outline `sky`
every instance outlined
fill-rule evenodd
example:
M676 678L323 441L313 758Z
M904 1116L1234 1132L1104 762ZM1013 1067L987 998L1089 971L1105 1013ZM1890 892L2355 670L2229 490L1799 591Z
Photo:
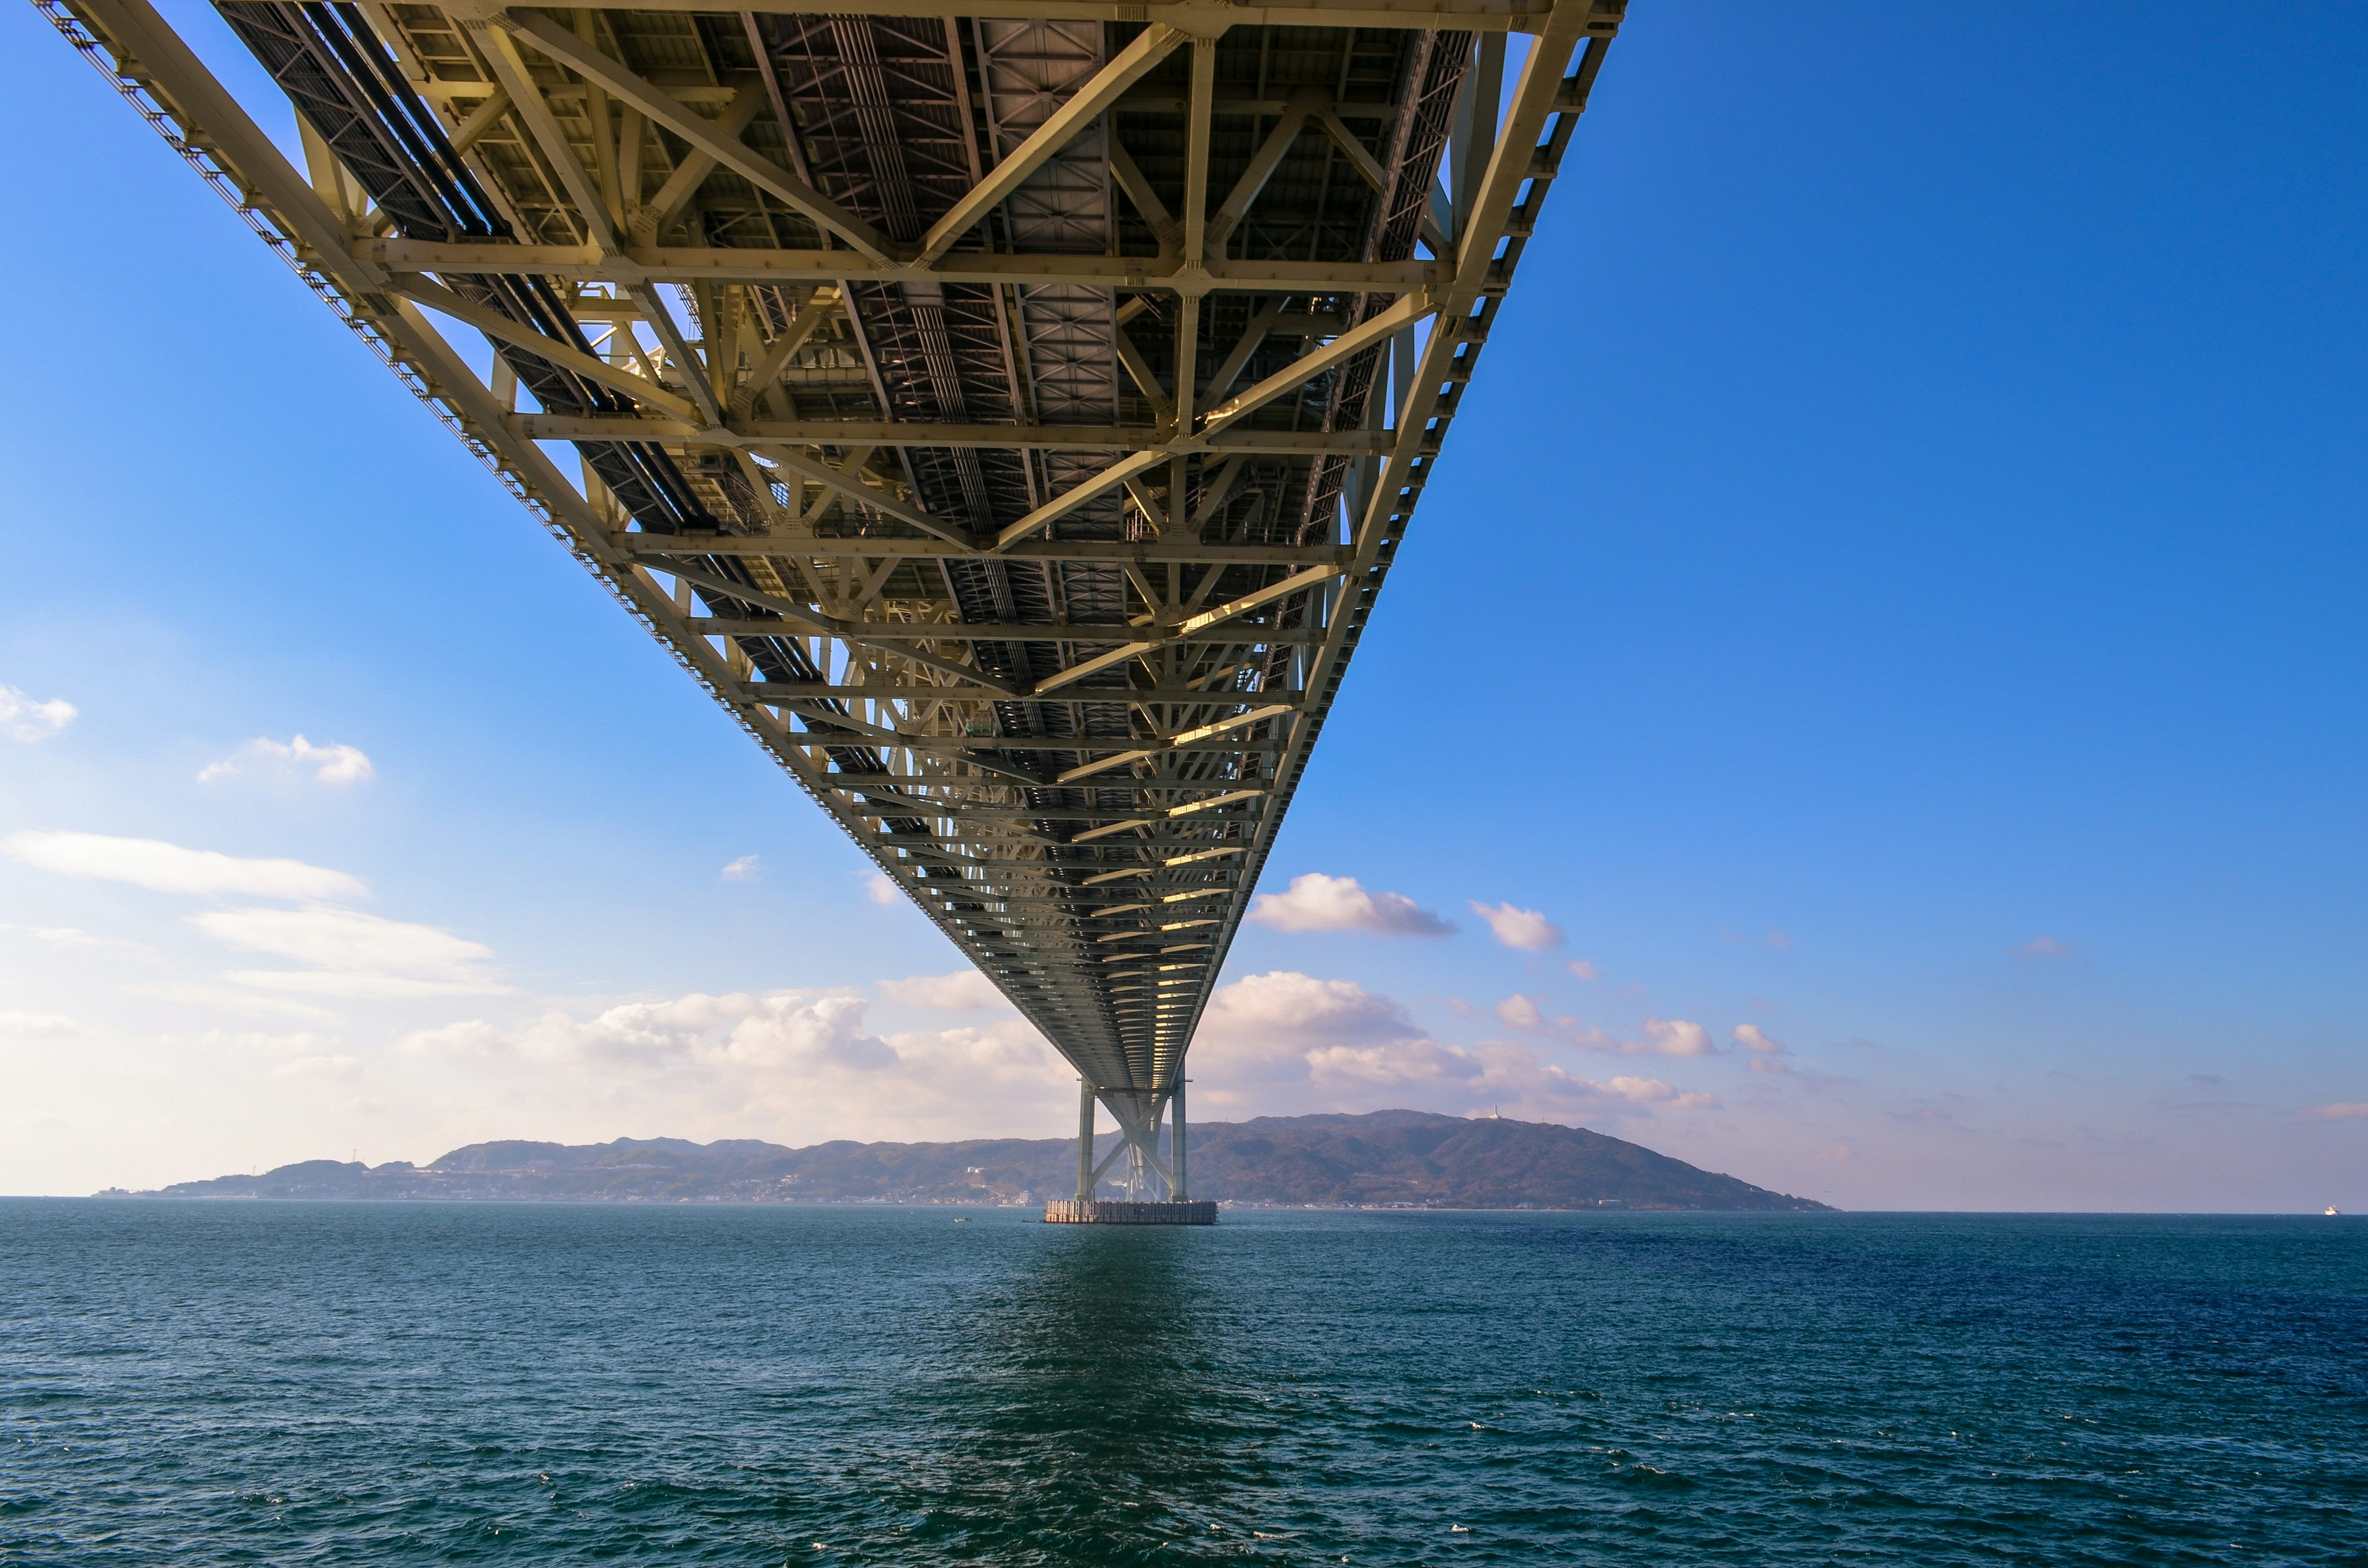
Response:
M2016 12L1845 4L1818 12L1637 0L1605 73L1192 1050L1195 1119L1403 1107L1585 1125L1778 1189L1862 1209L2281 1210L2368 1208L2368 655L2363 261L2368 253L2368 13L2347 6L2094 6ZM808 802L27 6L0 10L0 128L45 154L0 168L19 241L0 253L12 316L0 461L0 1193L142 1187L317 1157L420 1161L483 1138L905 1139L1074 1134L1075 1077ZM275 133L290 121L203 7L165 7Z

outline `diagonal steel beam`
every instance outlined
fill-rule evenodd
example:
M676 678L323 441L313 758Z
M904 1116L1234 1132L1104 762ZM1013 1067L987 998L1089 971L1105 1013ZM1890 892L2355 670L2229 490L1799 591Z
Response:
M1000 531L994 545L1000 551L1110 489L1166 460L1168 454L1161 449L1133 453L1085 480Z
M753 368L746 385L734 392L730 403L734 415L744 417L753 407L756 396L769 388L788 364L789 358L814 335L841 302L839 290L833 285L819 287Z
M398 275L389 282L393 292L484 332L487 336L529 351L553 364L610 387L677 419L697 420L700 413L689 401L624 367L615 365L544 335L529 325L468 301L427 279L411 275Z
M648 244L687 207L717 163L712 155L695 147L668 176L648 204L629 211L629 232L635 242ZM740 138L768 98L761 85L752 85L741 90L715 123L717 134L734 139Z
M821 227L839 235L861 254L879 260L904 259L902 247L859 217L737 141L718 134L716 127L657 87L622 67L544 16L528 10L502 12L499 26L531 40L538 49L676 133L697 149L780 199Z
M1079 663L1038 682L1030 695L1042 696L1172 642L1189 640L1208 628L1239 617L1287 595L1338 574L1337 569L1327 565L1306 569L1216 608L1195 615L1158 636L1133 641L1093 658Z
M855 475L779 445L764 442L756 446L758 454L787 471L936 537L971 551L976 549L964 530L882 490L866 485Z
M1272 401L1298 389L1319 374L1375 343L1384 341L1394 333L1435 313L1439 304L1428 290L1408 294L1393 306L1314 350L1209 413L1201 423L1201 434L1213 434Z
M1178 28L1161 21L1147 28L1087 81L1076 88L1065 101L928 230L914 260L925 266L934 263L1020 185L1063 150L1131 85L1154 68L1190 35Z

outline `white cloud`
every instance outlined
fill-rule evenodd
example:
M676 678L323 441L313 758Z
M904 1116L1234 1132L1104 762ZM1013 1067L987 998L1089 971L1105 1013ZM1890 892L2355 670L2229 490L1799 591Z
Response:
M303 1031L282 1034L209 1029L191 1035L165 1035L157 1038L157 1043L163 1046L276 1057L285 1059L330 1053L341 1042L335 1037Z
M1394 892L1369 893L1357 880L1312 872L1292 879L1286 892L1260 894L1253 903L1248 918L1286 932L1352 930L1395 936L1445 936L1456 929L1451 922L1404 895Z
M102 937L73 927L29 927L0 923L0 934L21 938L59 951L106 949L139 950L141 944L121 938Z
M207 1007L247 1015L284 1017L316 1022L337 1023L337 1015L318 1006L278 997L256 995L225 987L199 984L156 983L125 986L129 993L184 1006Z
M783 1139L973 1137L1006 1129L1046 1136L1074 1123L1075 1092L1071 1073L1044 1042L1016 1017L983 1027L875 1035L867 1028L867 1001L852 994L789 992L690 995L617 1006L588 1018L556 1011L511 1026L476 1018L412 1034L401 1042L403 1051L439 1059L451 1071L533 1073L541 1102L571 1097L626 1111L639 1123Z
M282 1062L270 1070L273 1077L309 1080L347 1081L359 1077L362 1070L361 1059L349 1055L316 1055L297 1058Z
M266 990L333 998L387 1001L510 994L514 989L484 977L441 980L365 971L227 971L224 978L237 984Z
M314 783L343 785L368 781L375 773L370 760L360 749L346 744L315 745L301 733L283 743L261 736L249 741L232 755L201 769L197 777L201 783L255 771L282 777L309 772Z
M2368 1119L2368 1103L2359 1102L2331 1104L2307 1108L2298 1114L2315 1119Z
M159 892L205 895L232 894L295 899L342 899L367 896L365 885L350 875L295 860L246 858L184 847L162 841L67 832L24 831L0 841L0 853L21 863L65 876L123 882Z
M888 998L911 1006L940 1010L965 1010L1009 1006L1004 996L983 973L974 969L963 969L945 974L881 981L878 987Z
M80 1026L70 1017L54 1014L8 1010L0 1012L0 1040L28 1040L70 1039L81 1034Z
M1570 1043L1592 1049L1613 1050L1614 1042L1600 1029L1568 1015L1546 1016L1537 998L1517 994L1496 1005L1493 1010L1497 1017L1509 1028L1545 1034Z
M753 882L760 878L760 857L752 854L737 858L722 868L719 875L722 881L734 882Z
M1714 1053L1715 1048L1706 1029L1700 1024L1688 1021L1647 1018L1643 1026L1647 1043L1630 1043L1622 1049L1630 1053L1652 1053L1685 1057L1703 1056Z
M1735 1027L1731 1033L1734 1042L1746 1048L1750 1051L1769 1056L1783 1055L1787 1048L1783 1042L1768 1035L1756 1025L1746 1023Z
M1600 978L1597 966L1589 960L1578 960L1568 963L1565 967L1572 975L1584 982L1594 982Z
M1570 1074L1535 1047L1506 1040L1460 1046L1437 1040L1395 999L1343 980L1322 980L1291 971L1247 977L1216 990L1192 1050L1202 1114L1281 1113L1406 1107L1465 1114L1497 1108L1547 1119L1649 1115L1648 1106L1689 1110L1713 1101L1648 1079L1624 1078L1600 1083Z
M189 917L190 924L222 942L313 966L303 971L243 971L230 976L235 983L268 990L332 996L381 999L506 993L479 965L495 955L485 947L430 926L389 920L355 911L314 907L296 910L252 908L202 913Z
M873 870L869 876L866 884L866 895L874 904L890 905L898 903L902 897L902 892L895 881L884 873Z
M12 686L0 686L0 733L18 742L35 743L58 733L78 715L75 706L61 698L37 702L22 690Z
M1470 903L1471 910L1487 924L1497 941L1509 948L1528 951L1542 951L1560 946L1565 938L1563 928L1548 921L1540 912L1518 908L1509 903L1490 906L1473 900Z

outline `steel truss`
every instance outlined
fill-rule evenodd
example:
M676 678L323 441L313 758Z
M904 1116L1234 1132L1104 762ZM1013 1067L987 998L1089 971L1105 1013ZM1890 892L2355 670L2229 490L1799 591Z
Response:
M1086 1152L1098 1101L1118 1119L1130 1181L1184 1196L1181 1074L1187 1046L1622 17L1624 0L1301 0L1292 6L863 0L822 14L649 0L565 7L217 0L217 8L296 106L306 166L290 163L146 0L35 0L70 39L1078 1069ZM1529 38L1517 82L1505 90L1508 32Z

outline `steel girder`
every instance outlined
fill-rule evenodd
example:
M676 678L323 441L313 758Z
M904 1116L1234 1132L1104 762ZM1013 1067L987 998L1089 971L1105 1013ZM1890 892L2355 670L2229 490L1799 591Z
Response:
M1058 1048L1125 1127L1154 1141L1193 1030L1619 23L1625 0L1304 0L1294 6L878 0L813 13L648 1L563 7L218 0L218 8L297 107L306 167L290 164L145 0L35 0L119 89ZM1529 35L1518 81L1504 92L1508 32ZM573 476L542 443L575 445Z

